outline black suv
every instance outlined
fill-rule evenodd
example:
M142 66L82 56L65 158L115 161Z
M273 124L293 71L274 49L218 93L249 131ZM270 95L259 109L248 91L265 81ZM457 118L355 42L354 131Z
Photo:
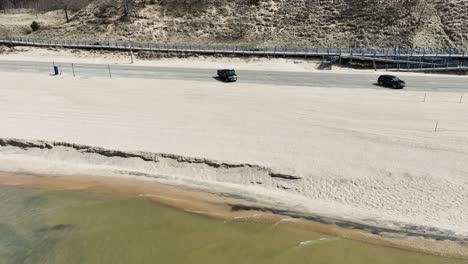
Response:
M406 85L406 83L395 76L389 75L381 75L378 79L378 84L382 86L391 87L395 89L401 89L405 87Z
M237 81L238 78L236 73L235 70L231 69L221 69L223 70L218 70L217 73L220 79L226 82L233 82Z

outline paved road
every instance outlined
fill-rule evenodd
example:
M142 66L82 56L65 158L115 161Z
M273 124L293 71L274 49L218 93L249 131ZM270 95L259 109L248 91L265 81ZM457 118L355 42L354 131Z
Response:
M354 74L345 74L321 72L306 73L302 72L280 72L250 71L238 70L239 83L267 84L299 86L342 88L364 88L385 89L375 85L377 74L358 73ZM215 69L202 69L155 67L124 65L110 65L112 77L129 78L164 79L183 80L206 81L218 81L214 78L216 71ZM405 76L401 78L407 82L407 90L443 91L452 92L468 92L468 77L462 77L454 76L449 78L444 76L439 77L435 76ZM45 62L9 61L4 61L0 60L0 71L21 72L34 72L48 74L52 74L52 64ZM100 77L109 78L109 71L107 65L92 64L74 64L75 74L80 77L87 77L91 78ZM71 64L60 64L63 74L71 75L72 71Z

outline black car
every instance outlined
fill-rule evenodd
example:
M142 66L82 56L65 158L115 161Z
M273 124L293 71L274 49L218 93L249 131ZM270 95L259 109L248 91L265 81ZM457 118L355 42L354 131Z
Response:
M231 69L220 69L222 70L218 70L217 73L220 79L226 82L236 82L238 78L236 73L235 70Z
M397 89L401 89L405 87L406 85L406 83L398 78L398 77L390 75L381 75L378 79L378 84L382 86L391 87Z

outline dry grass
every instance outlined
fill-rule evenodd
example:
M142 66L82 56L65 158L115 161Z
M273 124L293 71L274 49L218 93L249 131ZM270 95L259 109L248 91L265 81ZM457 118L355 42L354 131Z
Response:
M75 39L127 40L143 42L176 43L220 43L262 45L274 45L344 47L375 46L380 47L468 47L468 2L464 0L416 0L412 1L394 0L385 1L379 0L356 1L346 0L331 0L315 1L303 0L287 1L283 0L233 1L229 0L217 1L210 0L196 1L175 1L133 0L129 19L124 19L122 3L111 0L96 0L87 7L76 13L69 24L56 24L48 29L37 32L33 36Z
M54 25L59 25L63 22L64 16L61 11L53 11L45 13L36 12L32 10L28 9L23 9L10 12L0 13L0 36L28 36L32 31L30 26L33 21L37 21L39 23L42 30L47 30L48 27Z

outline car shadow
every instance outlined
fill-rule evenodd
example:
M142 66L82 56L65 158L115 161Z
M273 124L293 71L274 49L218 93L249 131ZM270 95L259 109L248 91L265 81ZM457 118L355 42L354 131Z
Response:
M213 76L212 78L220 82L225 83L226 83L226 82L222 80L219 76Z
M377 83L373 83L372 85L377 87L393 90L400 90L399 88L395 88L382 85L380 85Z

